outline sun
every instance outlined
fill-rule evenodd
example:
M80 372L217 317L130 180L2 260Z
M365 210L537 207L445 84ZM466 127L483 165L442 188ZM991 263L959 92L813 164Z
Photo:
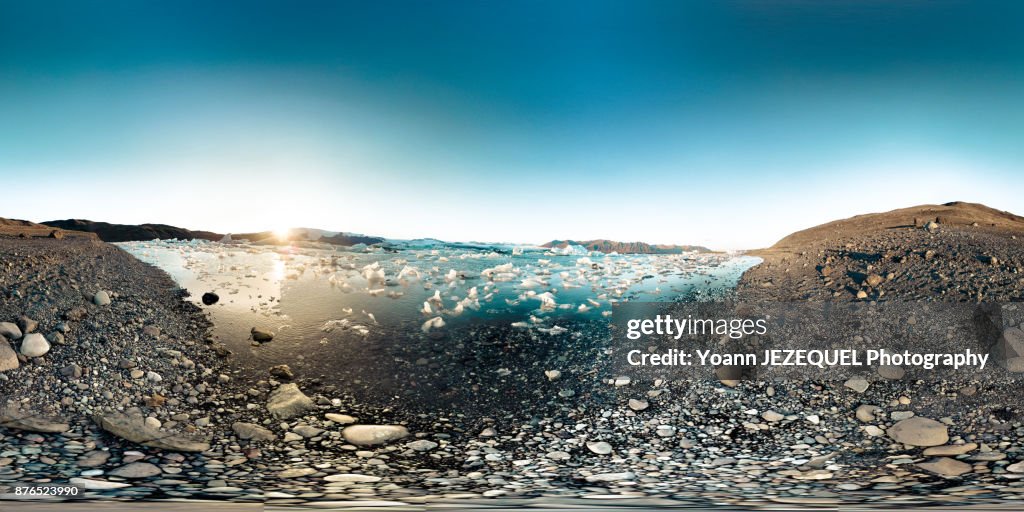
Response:
M290 235L291 229L286 227L280 227L282 228L277 228L273 230L274 236L281 241L287 241Z

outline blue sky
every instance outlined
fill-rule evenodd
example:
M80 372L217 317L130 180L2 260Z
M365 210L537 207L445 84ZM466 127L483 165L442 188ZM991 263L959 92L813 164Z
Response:
M967 199L1023 214L1021 128L1024 116L1024 2L912 1L496 2L15 2L0 0L0 177L8 188L0 216L39 221L71 217L129 223L156 222L227 232L302 225L401 237L429 236L455 240L542 242L554 238L604 238L745 248L766 246L792 231L840 217L919 204Z

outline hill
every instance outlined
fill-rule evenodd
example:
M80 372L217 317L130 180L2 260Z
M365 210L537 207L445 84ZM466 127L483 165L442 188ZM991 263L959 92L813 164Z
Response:
M143 241L157 239L180 239L184 240L201 239L214 241L222 239L222 235L206 231L195 231L163 224L149 224L133 225L115 224L79 219L45 221L44 225L71 231L80 231L94 233L102 240L106 242L116 242Z
M794 233L785 237L772 246L768 251L784 251L788 249L805 249L810 245L825 243L846 238L854 238L895 229L917 227L923 227L928 221L934 221L944 227L975 227L987 230L1020 232L1024 232L1024 218L1011 213L994 209L978 203L952 202L940 205L924 205L894 210L889 212L865 214L830 222Z
M940 205L923 205L880 213L867 214L830 222L791 234L769 248L750 252L765 261L745 272L739 284L738 293L742 300L914 300L937 301L1024 301L1024 252L1020 241L1024 238L1024 218L979 204L953 202Z
M28 238L43 237L62 238L66 236L71 237L84 237L96 239L96 235L76 232L69 232L62 229L18 219L12 219L0 218L0 237L13 237Z

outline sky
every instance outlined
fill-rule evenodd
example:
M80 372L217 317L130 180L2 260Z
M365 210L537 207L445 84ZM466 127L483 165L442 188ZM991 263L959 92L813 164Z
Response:
M765 247L794 231L839 218L921 204L965 200L1024 215L1024 131L1024 2L925 0L551 1L189 1L0 1L0 217L41 221L76 218L122 223L155 222L224 233L302 226L394 237L534 243L566 238L698 244L724 249Z

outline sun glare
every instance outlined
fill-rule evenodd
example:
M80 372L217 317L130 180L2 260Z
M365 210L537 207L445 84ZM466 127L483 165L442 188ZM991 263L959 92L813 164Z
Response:
M279 228L272 230L275 237L282 241L287 241L289 237L290 233L290 228Z

